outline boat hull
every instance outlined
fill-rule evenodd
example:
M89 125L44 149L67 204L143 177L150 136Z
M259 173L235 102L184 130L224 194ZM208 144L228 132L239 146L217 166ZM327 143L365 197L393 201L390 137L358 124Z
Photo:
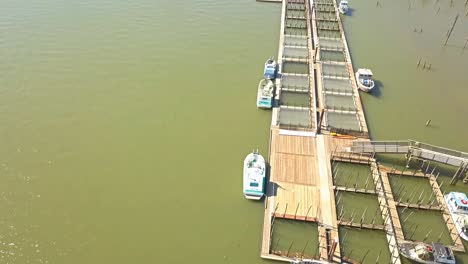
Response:
M460 214L455 213L449 205L448 200L448 195L445 195L444 198L445 201L449 210L451 216L456 228L458 233L459 233L460 237L466 241L468 241L468 235L463 232L462 227L459 222L458 219L461 217Z

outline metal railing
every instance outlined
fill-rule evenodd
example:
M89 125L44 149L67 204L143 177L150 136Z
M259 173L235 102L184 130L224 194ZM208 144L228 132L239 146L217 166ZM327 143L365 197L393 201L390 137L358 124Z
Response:
M437 153L458 158L468 160L468 153L437 146L412 140L401 140L397 141L380 141L358 142L353 142L353 148L361 148L365 150L369 149L375 152L391 152L402 153L407 152L410 148L415 149L419 149L423 150ZM374 151L378 149L381 151Z

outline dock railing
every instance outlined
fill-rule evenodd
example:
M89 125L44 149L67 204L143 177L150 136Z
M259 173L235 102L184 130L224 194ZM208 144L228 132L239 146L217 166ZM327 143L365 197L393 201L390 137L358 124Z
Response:
M468 163L468 153L460 151L454 150L412 140L406 140L404 141L361 141L353 142L351 149L352 152L363 153L372 153L407 154L410 156L439 162L455 166L459 166Z

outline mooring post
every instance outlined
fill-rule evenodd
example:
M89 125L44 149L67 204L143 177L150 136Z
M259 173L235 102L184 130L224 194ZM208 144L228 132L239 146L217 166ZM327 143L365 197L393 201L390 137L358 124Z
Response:
M312 205L310 206L309 207L306 214L304 221L307 221L307 218L310 211L312 207Z
M342 213L339 219L339 224L341 224L343 220L344 215L344 211L343 214Z
M368 182L369 184L370 175L371 174L369 174L366 179L364 189L367 190Z
M424 192L424 189L423 189L419 197L418 198L417 203L419 204L421 202L421 198Z
M369 250L367 250L367 251L361 260L360 263L363 263L364 261L364 260L368 254L369 252Z
M409 208L408 204L407 206L405 206L401 212L402 213L403 213Z
M309 242L309 240L307 240L305 245L301 253L301 258L303 258L305 251L306 248Z
M279 244L280 240L280 239L279 237L275 246L275 249L273 251L275 252Z
M414 235L419 225L417 223L412 233L409 238L409 240L412 240L412 238Z
M404 224L408 219L414 212L413 210L411 213L410 211L410 213L403 221Z
M362 215L360 221L360 223L361 229L363 224L364 219L367 209L367 207L366 207Z
M420 203L423 204L424 204L424 202L426 198L426 194L424 194L422 198Z
M289 254L292 247L294 243L294 241L292 241L288 249L286 256L289 257Z
M335 173L333 175L334 183L336 184L337 183L336 179L338 175L339 169L337 169Z
M415 191L414 189L409 195L406 200L407 202L408 204L412 196Z
M440 242L442 236L444 231L442 231L438 237L437 242Z
M424 239L423 238L423 242L425 242L431 233L432 232L432 228L426 235Z
M300 203L298 203L295 211L294 219L296 219L297 215L297 213Z
M357 184L357 182L359 178L359 172L356 177L355 184L354 182L353 186L356 190Z
M455 25L457 22L459 15L460 14L457 14L453 23L449 31L448 32L446 39L444 43L444 47L446 45L448 41L455 26Z
M375 263L378 264L379 262L380 256L382 252L382 249L381 249L378 255Z

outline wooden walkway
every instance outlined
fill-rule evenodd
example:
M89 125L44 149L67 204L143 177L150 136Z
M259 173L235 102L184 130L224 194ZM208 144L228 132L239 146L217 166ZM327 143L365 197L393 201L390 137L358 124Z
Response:
M338 221L338 225L343 226L355 228L364 229L381 230L385 230L385 226L384 225L380 225L364 223L354 223L348 220L340 220L342 221Z
M442 207L437 205L423 204L413 204L401 202L396 202L396 205L400 207L410 208L414 209L431 210L439 211L443 211L443 209Z
M453 244L452 248L454 251L465 252L465 250L461 239L459 236L457 231L455 227L454 221L451 216L440 188L435 176L431 175L429 179L430 184L439 205L443 208L443 212L442 215L446 224L453 242Z
M417 177L424 177L429 178L430 176L430 174L426 174L422 172L416 170L412 171L402 171L397 169L391 168L390 168L387 166L386 166L379 164L379 168L382 172L386 172L388 174L400 175L404 176Z
M335 199L333 187L333 180L330 161L331 159L330 142L329 144L330 136L317 135L316 139L317 151L317 159L319 176L320 196L320 221L324 226L321 227L320 232L322 235L329 231L328 240L321 240L320 251L321 259L341 263L341 256L339 243L338 244L332 257L330 259L329 256L328 245L332 244L334 241L339 242L338 224L337 221Z
M340 186L334 186L334 190L339 191L351 192L363 194L376 194L378 193L374 190L372 190L361 188L352 188Z
M391 254L391 264L400 264L401 262L399 253L398 242L404 238L403 233L399 219L399 217L395 202L394 203L392 191L387 175L385 173L381 173L377 164L374 159L371 164L371 168L372 174L374 181L375 187L378 194L378 199L384 223L386 234L387 241L389 246L389 250Z

